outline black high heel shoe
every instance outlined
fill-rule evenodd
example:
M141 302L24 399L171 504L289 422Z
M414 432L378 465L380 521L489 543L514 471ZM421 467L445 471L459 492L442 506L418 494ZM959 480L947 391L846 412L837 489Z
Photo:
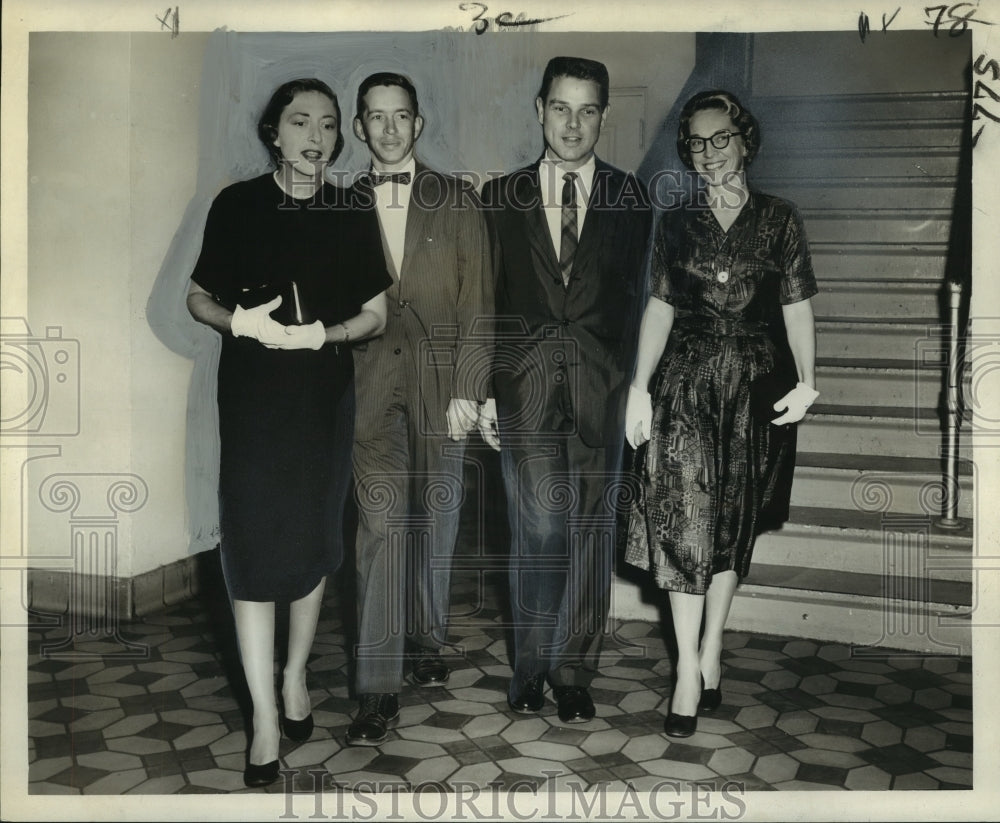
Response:
M279 761L276 759L265 764L260 765L254 764L248 762L244 771L244 782L247 787L253 788L266 786L272 784L278 779L279 773Z
M281 725L286 737L295 742L303 742L309 740L314 728L314 719L311 712L307 717L301 720L292 720L283 715L281 718Z
M684 738L692 736L695 732L697 724L697 715L690 716L677 714L670 711L666 719L664 729L666 735L670 737L679 738Z
M712 689L704 688L704 680L702 677L702 690L698 708L699 713L704 712L712 712L719 708L721 704L721 686Z

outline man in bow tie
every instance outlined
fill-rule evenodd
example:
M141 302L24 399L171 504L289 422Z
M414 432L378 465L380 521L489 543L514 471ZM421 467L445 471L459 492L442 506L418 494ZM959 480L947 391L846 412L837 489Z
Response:
M359 517L356 551L358 601L357 690L361 707L346 736L350 745L379 745L398 715L398 696L404 674L404 655L410 663L410 680L418 686L443 686L450 674L440 651L446 640L451 564L459 524L465 440L476 424L479 402L485 399L487 376L468 364L477 362L477 344L469 336L475 322L492 314L493 304L487 235L474 190L463 189L459 181L431 170L414 158L414 146L424 126L413 84L403 74L379 73L365 78L358 90L353 133L369 147L372 168L351 190L356 204L376 209L386 260L394 284L386 291L389 309L385 334L354 347L357 399L354 470Z
M584 58L556 57L547 64L535 105L545 144L544 155L530 166L488 183L481 194L492 240L497 318L493 386L496 398L484 405L479 423L484 438L500 451L512 539L509 574L515 640L508 703L515 712L532 713L543 708L545 682L550 683L562 722L586 722L596 715L588 688L596 672L609 605L626 393L633 371L639 320L644 302L646 252L652 220L647 193L637 179L601 161L593 153L608 115L609 77L605 65Z

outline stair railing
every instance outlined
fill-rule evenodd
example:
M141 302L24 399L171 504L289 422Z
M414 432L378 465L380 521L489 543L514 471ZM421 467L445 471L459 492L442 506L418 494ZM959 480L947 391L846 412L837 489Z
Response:
M961 391L963 367L963 358L959 343L962 294L962 283L950 280L947 284L948 294L948 325L947 374L944 409L945 414L944 473L943 482L944 490L943 513L937 523L941 528L960 529L965 524L958 516L959 483L958 478L959 432L962 420L962 404Z
M959 435L965 411L962 389L966 353L962 341L966 330L962 316L972 290L972 143L971 139L972 115L972 94L968 95L966 104L965 121L959 152L955 197L949 235L945 282L947 305L947 328L949 333L943 407L944 441L943 512L936 524L947 529L960 529L966 525L958 515L959 489L958 477ZM967 84L971 89L971 65L967 70Z

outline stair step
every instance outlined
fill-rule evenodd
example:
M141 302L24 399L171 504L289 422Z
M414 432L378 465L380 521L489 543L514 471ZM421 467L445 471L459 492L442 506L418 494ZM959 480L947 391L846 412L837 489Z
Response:
M844 533L868 534L881 533L887 528L899 529L904 527L895 515L874 511L863 511L856 508L842 509L830 507L790 506L790 521L784 528L794 523L797 527L820 529L835 529ZM915 528L914 523L922 523L921 528L929 534L931 541L942 545L942 550L962 550L968 552L972 550L972 520L965 521L962 529L941 528L936 517L928 516L916 519L907 515L903 520L910 524L904 528ZM767 534L781 534L778 530Z
M732 629L752 633L767 633L852 644L852 656L859 659L867 657L880 660L897 649L916 654L939 655L972 654L972 631L969 607L944 603L889 599L881 595L873 596L744 583L737 591L727 623ZM622 609L640 615L640 609L629 603L622 603ZM646 619L655 619L655 608L642 613Z
M945 441L937 415L930 409L925 417L918 411L893 407L862 410L855 407L844 409L831 406L813 407L805 420L800 424L797 441L799 449L805 452L851 453L857 455L938 458ZM972 459L971 432L967 426L966 431L959 436L959 456L964 459ZM886 410L902 413L894 416L883 415Z
M816 325L817 341L817 353L826 358L885 358L929 365L934 362L943 362L946 347L942 345L944 330L938 318L915 318L902 321L889 319L853 318L829 318L817 317Z
M817 358L817 383L822 394L820 399L824 404L884 407L937 408L945 385L945 372L943 366L919 365L911 361L853 358L824 358Z
M949 92L849 94L841 95L802 95L762 96L754 99L754 110L764 123L823 122L827 123L864 121L888 125L901 120L905 123L933 119L961 120L966 116L968 105L968 93L959 91Z
M831 120L807 121L796 119L785 121L773 135L769 134L767 140L769 147L776 146L785 149L810 148L931 147L943 147L952 148L960 146L964 131L964 118L935 117L903 120Z
M972 654L970 610L967 606L888 599L882 595L872 596L767 585L767 581L744 582L737 590L727 623L732 630L797 637L819 641L847 642L853 644L852 653L860 658L870 656L880 660L897 648L919 654ZM662 619L658 598L650 599L642 588L627 579L615 579L611 612L616 619L659 623Z
M909 178L884 178L874 182L870 178L852 179L817 179L757 178L756 183L759 189L791 201L801 208L866 209L885 209L898 208L902 203L909 207L935 209L950 209L954 203L955 185L954 180L929 180Z
M792 507L789 521L780 529L761 534L754 547L754 567L757 563L873 575L907 572L941 580L970 583L973 578L973 521L963 521L960 529L943 529L933 517L896 516L852 510Z
M940 516L942 509L942 461L937 459L800 452L797 456L795 476L792 491L792 504L796 506L827 507L865 511L885 511L892 514L910 514ZM958 515L963 518L972 518L974 497L970 462L958 461Z
M772 587L876 598L958 606L971 606L972 590L971 582L878 574L872 574L754 563L745 581L749 585Z
M814 269L819 280L884 280L901 279L927 281L940 285L945 276L947 247L946 243L921 244L825 243L810 238L809 243Z
M871 471L920 474L937 472L940 467L940 461L936 459L885 456L876 458L862 457L850 454L837 454L821 452L808 452L800 451L797 456L798 464L821 468L856 470L866 472ZM959 464L959 475L972 477L973 469L972 462L962 461Z
M914 149L874 148L870 149L825 149L791 150L766 154L762 151L751 168L751 178L755 183L758 176L775 179L810 177L865 179L875 182L886 177L928 178L932 179L940 177L954 180L958 173L959 155L956 149L927 148L918 151Z
M815 209L801 209L809 239L825 243L836 242L891 243L903 244L914 243L947 243L950 231L951 213L947 211L916 209L869 209L862 211L850 211Z
M894 280L872 281L838 280L824 279L819 282L820 293L813 298L813 309L817 315L833 317L844 316L871 318L886 318L931 317L941 314L941 286L927 281Z

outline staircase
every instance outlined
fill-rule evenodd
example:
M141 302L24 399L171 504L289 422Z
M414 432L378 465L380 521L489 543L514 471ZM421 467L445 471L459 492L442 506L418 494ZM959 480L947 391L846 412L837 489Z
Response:
M731 625L748 629L823 639L850 639L860 645L946 653L970 649L971 566L973 497L970 432L960 432L959 512L964 527L944 530L936 523L942 512L943 426L940 412L947 347L947 317L942 294L968 93L930 93L758 98L748 104L765 126L762 150L749 175L755 188L796 202L804 218L820 292L813 300L817 323L817 383L822 395L800 427L791 523L759 539L751 573L733 606Z

